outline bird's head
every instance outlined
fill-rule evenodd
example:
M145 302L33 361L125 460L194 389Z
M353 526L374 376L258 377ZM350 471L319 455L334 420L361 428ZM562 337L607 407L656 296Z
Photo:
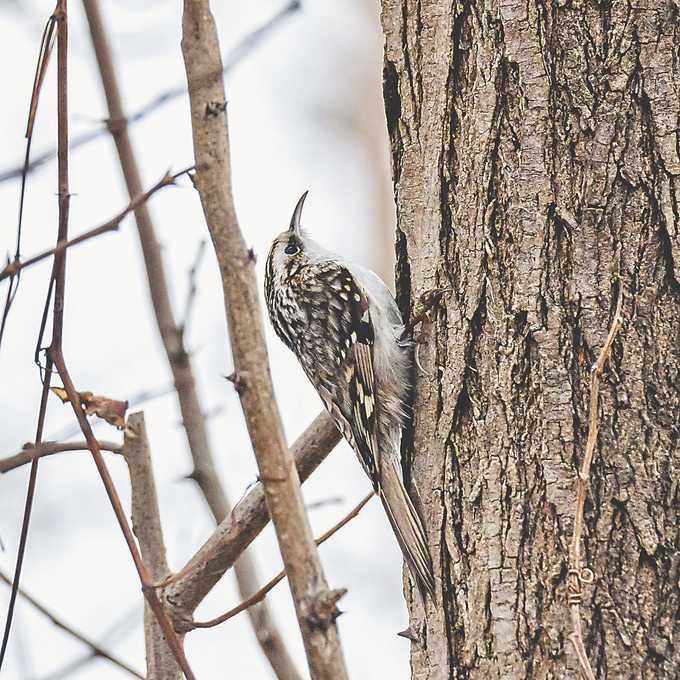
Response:
M308 192L305 192L299 200L292 216L289 229L279 234L273 242L268 256L267 267L268 276L275 275L282 277L289 276L302 265L310 259L306 249L307 240L301 231L300 222L303 205Z

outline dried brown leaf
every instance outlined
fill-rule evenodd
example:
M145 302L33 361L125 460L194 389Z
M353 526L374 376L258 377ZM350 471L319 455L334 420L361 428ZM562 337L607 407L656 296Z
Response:
M68 395L65 389L56 387L50 387L50 391L57 395L61 399L62 403L67 403L69 400Z
M126 425L125 416L128 405L127 401L120 401L101 396L95 396L90 391L78 393L82 405L87 416L95 415L121 430L125 429ZM51 387L50 390L54 393L65 403L69 401L68 395L65 389L61 388Z

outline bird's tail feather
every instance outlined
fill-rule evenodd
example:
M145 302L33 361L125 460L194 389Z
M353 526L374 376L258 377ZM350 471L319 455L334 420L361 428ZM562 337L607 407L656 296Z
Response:
M434 576L432 562L426 539L424 528L413 504L404 486L401 476L392 462L382 465L381 472L380 497L404 557L425 601L425 592L429 593L432 599L436 604Z

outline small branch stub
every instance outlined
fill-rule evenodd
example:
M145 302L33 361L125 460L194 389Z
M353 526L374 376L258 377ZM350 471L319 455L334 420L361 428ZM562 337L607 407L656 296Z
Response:
M318 596L309 600L305 605L307 622L310 627L315 629L324 630L331 626L342 613L337 606L337 602L347 593L347 589L326 590Z

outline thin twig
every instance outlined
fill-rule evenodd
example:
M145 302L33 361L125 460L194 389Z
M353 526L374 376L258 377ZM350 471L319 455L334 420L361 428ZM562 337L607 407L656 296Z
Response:
M193 628L210 628L225 622L250 607L262 601L271 590L280 582L284 579L286 572L282 570L256 593L246 600L224 614L209 621L205 622L193 622ZM354 518L355 518L367 503L374 495L375 495L373 490L344 517L330 529L315 541L318 547L327 540Z
M48 674L38 678L33 678L33 680L63 680L74 674L78 670L97 659L97 655L90 650L79 657L59 667ZM129 632L132 626L136 625L137 613L137 607L133 613L129 612L102 632L99 639L113 645ZM145 680L152 680L150 677Z
M22 270L27 267L85 241L89 239L110 231L115 231L126 216L144 204L157 192L167 186L174 185L176 180L181 176L194 170L193 166L173 175L168 173L155 185L145 193L134 198L127 207L115 217L103 224L70 240L62 240L53 248L23 262L16 259L8 264L0 274L0 281L17 275Z
M127 118L117 118L110 117L103 126L73 138L70 142L70 149L73 150L99 138L114 128L137 123L166 104L188 93L185 86L180 86L163 92L135 113ZM223 72L225 76L237 66L239 62L249 55L284 19L300 8L301 4L299 0L292 0L269 20L240 43L225 58ZM25 167L28 171L32 171L55 157L56 151L52 149L37 156L26 166L22 165L0 173L0 183L22 176Z
M591 462L597 441L598 423L598 407L600 380L613 342L622 324L621 314L623 298L623 283L619 281L618 297L614 319L606 341L596 362L591 369L591 388L590 392L588 437L581 469L577 481L573 535L569 553L569 563L567 579L567 597L571 615L573 632L570 636L576 652L582 672L588 680L595 680L584 645L581 631L582 623L580 611L580 604L582 600L581 584L591 584L595 577L590 569L581 566L581 541L583 529L585 499L589 483Z
M12 456L0 460L0 473L5 473L20 467L34 460L58 453L74 451L85 451L89 450L87 442L81 441L76 442L44 442L37 446L33 444L26 444L20 452ZM120 454L122 447L119 443L104 441L99 441L99 445L100 449Z
M21 255L21 241L27 178L32 145L35 116L44 79L52 52L56 36L56 18L52 15L48 20L42 35L39 55L34 80L29 110L26 134L26 143L24 163L20 171L21 179L21 186L18 217L16 247L14 261L19 262ZM5 303L0 324L0 346L1 346L10 310L18 290L20 276L18 274L11 276L10 284L7 291Z
M94 656L100 657L106 659L132 675L143 680L144 677L125 663L108 652L98 644L90 640L76 631L48 610L31 596L26 593L23 589L19 588L18 592L29 603L52 622L56 626L81 642L90 648ZM12 585L12 580L7 577L1 570L0 573L0 579L10 586Z
M201 239L194 262L189 272L188 278L189 288L183 315L180 323L180 327L183 334L186 334L189 322L189 318L193 309L197 292L197 273L205 251L206 241Z
M0 670L6 656L20 581L37 481L38 459L32 462L29 478L16 562L0 651ZM62 5L58 2L54 14L50 17L43 35L35 80L31 100L27 131L28 140L23 175L26 176L26 162L30 154L30 142L32 138L34 119L42 84L54 43L55 28L59 32L59 23L63 24L61 43L65 32L65 11L61 13ZM45 367L45 374L39 410L35 441L38 446L42 438L48 398L52 364L48 356ZM42 338L45 331L49 307L59 266L55 258L39 333L38 346L42 343ZM18 286L18 275L11 278L0 327L0 342L5 328L10 308ZM15 260L19 259L21 235L21 216L23 208L21 206ZM62 236L62 224L61 219L57 240ZM22 182L22 202L25 191L25 178Z
M4 628L2 644L0 651L0 669L1 669L7 652L14 611L19 590L19 586L26 546L37 480L38 464L37 458L32 461L30 472L21 530L13 579ZM41 441L46 412L47 399L49 392L52 362L48 359L46 366L46 375L42 392L36 432L36 442L39 447Z

